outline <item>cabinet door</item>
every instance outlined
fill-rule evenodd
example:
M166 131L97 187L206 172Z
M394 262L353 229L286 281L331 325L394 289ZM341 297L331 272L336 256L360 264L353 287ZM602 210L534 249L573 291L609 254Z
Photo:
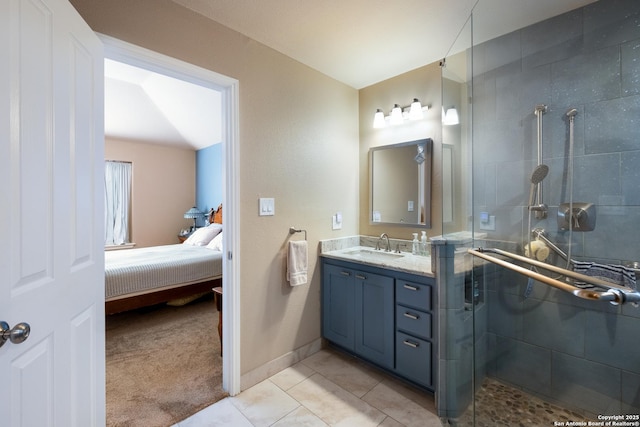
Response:
M396 338L396 365L396 372L405 377L417 383L433 389L432 364L432 350L430 341L420 339L397 331Z
M330 265L325 265L323 269L323 284L322 288L323 300L323 305L322 309L323 313L323 336L330 341L349 350L354 350L354 274L352 270L341 267Z
M355 271L355 351L367 359L384 367L392 369L394 364L394 278L370 273L366 273Z

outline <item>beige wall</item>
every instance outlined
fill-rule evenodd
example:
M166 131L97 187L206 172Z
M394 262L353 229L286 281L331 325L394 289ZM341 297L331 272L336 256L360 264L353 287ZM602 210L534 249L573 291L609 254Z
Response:
M317 260L319 239L358 234L359 163L358 158L358 92L277 52L167 0L72 0L71 2L95 31L159 52L239 80L240 104L240 145L239 149L240 179L240 247L234 252L240 263L241 331L241 373L245 374L320 338L320 272ZM285 279L285 252L290 225L308 230L309 252L309 284L291 289ZM274 197L276 216L258 217L258 197ZM331 216L338 211L343 212L343 229L331 231Z
M105 159L132 162L132 218L131 231L132 242L136 243L136 247L144 247L179 243L177 235L180 230L193 224L192 220L185 219L182 214L195 204L195 151L145 143L106 138L105 143Z
M441 189L442 185L441 150L442 139L441 110L442 88L440 67L436 62L360 90L359 95L360 150L359 157L360 182L359 225L360 234L378 236L385 231L390 237L411 240L413 232L423 230L416 227L404 226L372 225L369 220L369 148L425 138L433 138L433 151L431 195L432 200L431 213L431 228L426 230L429 237L442 234L442 226ZM414 98L418 98L423 105L432 106L425 114L425 119L418 121L406 121L405 124L378 129L372 127L374 112L380 107L388 115L394 103L407 107Z

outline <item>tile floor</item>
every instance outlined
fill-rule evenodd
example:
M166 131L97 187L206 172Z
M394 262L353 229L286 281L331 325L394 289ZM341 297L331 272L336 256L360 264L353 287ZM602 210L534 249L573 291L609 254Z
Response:
M324 426L365 427L370 426L393 427L409 426L440 427L441 423L436 413L433 395L410 386L356 359L332 349L324 349L234 397L227 398L174 425L173 427L265 427L269 426L278 427Z

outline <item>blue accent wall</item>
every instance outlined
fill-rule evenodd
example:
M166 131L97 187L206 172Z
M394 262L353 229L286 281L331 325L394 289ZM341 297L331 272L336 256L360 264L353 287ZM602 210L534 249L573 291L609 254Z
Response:
M199 209L204 212L208 212L211 208L217 208L222 201L223 189L223 171L222 144L219 143L200 150L196 151L196 204ZM197 224L204 225L204 219Z

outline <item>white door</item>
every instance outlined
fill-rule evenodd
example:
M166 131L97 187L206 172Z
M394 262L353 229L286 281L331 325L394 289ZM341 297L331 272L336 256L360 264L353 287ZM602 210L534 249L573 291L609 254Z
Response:
M31 331L27 340L19 344L8 341L0 348L0 425L39 427L53 426L70 427L105 426L104 363L103 146L103 56L101 43L67 0L0 0L0 237L0 321L5 321L12 327L21 322L30 323Z

